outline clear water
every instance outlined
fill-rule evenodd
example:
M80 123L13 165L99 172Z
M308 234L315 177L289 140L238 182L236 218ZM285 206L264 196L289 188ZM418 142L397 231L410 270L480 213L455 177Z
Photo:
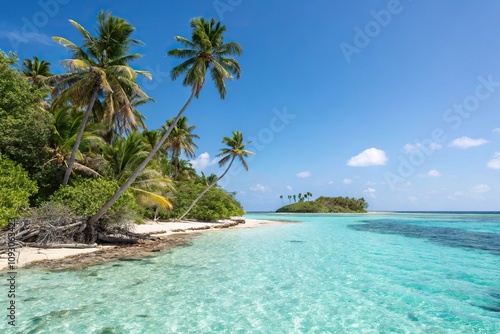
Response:
M285 219L298 222L268 227L207 232L196 237L191 244L139 261L119 261L78 271L48 272L37 270L20 271L17 278L17 325L14 332L5 319L0 324L0 332L37 333L362 333L500 333L500 215L412 214L338 215L273 215L254 214L247 217L266 219ZM1 308L7 305L5 293L0 293Z

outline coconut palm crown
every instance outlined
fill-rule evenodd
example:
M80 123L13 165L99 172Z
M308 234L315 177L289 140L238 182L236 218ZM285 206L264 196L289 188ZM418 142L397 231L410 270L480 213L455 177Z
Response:
M127 63L140 57L138 53L127 54L131 46L142 42L129 37L135 29L125 19L114 17L108 12L101 11L98 15L97 36L92 36L83 26L70 19L71 24L77 28L83 37L83 45L79 46L63 37L53 37L54 40L70 50L73 54L73 59L62 60L69 73L53 76L55 85L52 93L56 97L54 101L55 105L69 101L76 106L86 107L79 134L76 139L72 154L69 161L63 184L67 184L85 125L100 94L107 100L107 107L106 114L117 122L121 122L121 128L133 129L137 127L136 112L131 101L139 99L150 99L136 83L136 79L139 74L151 79L151 75L145 71L133 70Z
M191 41L181 36L174 36L175 40L181 43L185 47L170 50L167 54L177 58L188 58L184 62L172 69L171 74L172 79L176 80L181 74L186 73L182 85L192 87L197 98L204 84L206 72L209 71L221 98L224 99L226 94L225 79L233 80L233 76L239 79L241 74L241 70L239 62L229 56L242 55L242 49L239 43L235 42L224 43L223 33L226 31L226 27L217 22L213 18L208 21L203 18L193 18L190 23L193 29Z

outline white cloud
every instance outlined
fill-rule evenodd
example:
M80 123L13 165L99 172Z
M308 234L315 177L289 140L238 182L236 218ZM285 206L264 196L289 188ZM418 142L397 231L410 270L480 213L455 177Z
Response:
M363 167L377 165L385 165L387 161L387 157L385 152L379 149L375 148L370 148L355 156L349 159L347 163L348 166L357 167Z
M409 153L426 150L430 150L432 151L437 150L442 148L442 145L434 142L430 143L427 148L422 144L421 143L411 144L406 144L403 148L403 152L405 153Z
M493 133L500 134L500 128L496 128L492 130Z
M480 146L485 144L489 142L486 139L482 138L475 139L465 136L463 137L457 138L450 142L449 146L453 147L462 148L467 148Z
M265 186L260 184L258 184L252 187L250 187L250 191L251 190L255 192L264 192L269 188Z
M491 160L487 163L487 167L494 169L500 169L500 152L495 152L493 159Z
M312 175L310 171L303 171L298 173L295 175L299 178L308 178L312 176L310 175Z
M328 184L330 185L334 184L334 181L329 181Z
M481 184L474 186L471 191L471 192L476 194L488 192L491 189L490 186L489 186L485 184Z
M210 156L208 152L205 152L201 154L195 159L194 160L190 160L190 162L195 169L200 170L200 171L204 169L208 166L211 166L217 163L217 159L214 159L210 160Z
M365 193L366 193L371 197L375 197L375 195L376 189L370 187L366 189L362 192Z
M349 185L353 183L353 180L348 178L345 178L343 181L344 184Z
M285 187L290 191L292 191L292 187L290 186Z
M441 174L438 170L434 169L433 169L429 171L427 175L433 177L437 177L441 176Z

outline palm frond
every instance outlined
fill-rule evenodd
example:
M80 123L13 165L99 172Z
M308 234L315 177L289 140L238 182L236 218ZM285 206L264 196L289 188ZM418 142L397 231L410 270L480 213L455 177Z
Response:
M137 202L146 207L159 207L167 209L172 209L173 205L171 201L167 198L161 195L134 187L129 188L135 193Z

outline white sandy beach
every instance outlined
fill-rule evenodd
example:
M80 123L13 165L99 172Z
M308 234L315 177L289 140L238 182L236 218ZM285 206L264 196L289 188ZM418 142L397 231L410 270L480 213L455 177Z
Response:
M91 248L42 248L26 247L18 250L16 254L16 268L20 268L29 263L44 260L54 260L64 258L70 256L95 252L107 247L116 247L114 246L98 246ZM198 222L191 221L187 222L155 222L151 221L144 224L135 226L134 232L142 234L151 234L152 236L165 237L175 234L201 232L211 230L218 225L220 226L222 222L218 223ZM245 219L245 223L230 227L233 228L250 228L280 224L282 222L263 220ZM0 272L8 267L7 253L0 255Z

